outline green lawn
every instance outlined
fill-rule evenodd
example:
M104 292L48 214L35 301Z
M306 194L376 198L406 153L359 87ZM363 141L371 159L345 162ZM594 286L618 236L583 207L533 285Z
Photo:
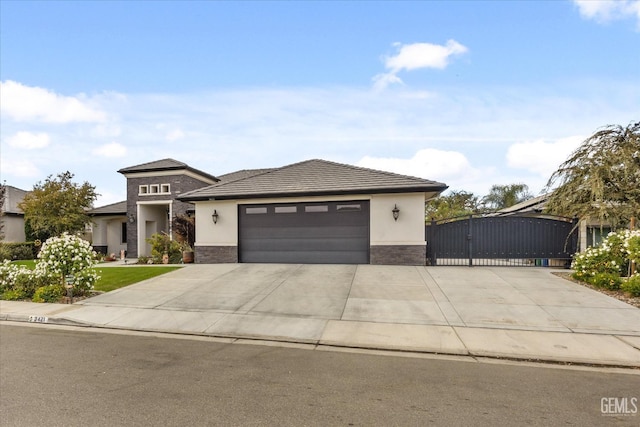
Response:
M13 264L20 265L24 265L28 267L26 268L33 269L35 268L35 260L20 260L18 261L13 261Z
M173 266L137 266L115 267L106 267L102 268L98 265L94 268L99 271L100 278L95 285L95 290L107 292L139 282L147 279L173 271L183 267ZM24 265L31 269L35 269L35 261L31 260L15 261L15 264Z
M143 266L117 267L109 267L101 268L97 266L94 268L98 270L101 277L97 282L94 290L107 292L139 282L147 279L173 271L183 267L171 266L151 266L147 267Z

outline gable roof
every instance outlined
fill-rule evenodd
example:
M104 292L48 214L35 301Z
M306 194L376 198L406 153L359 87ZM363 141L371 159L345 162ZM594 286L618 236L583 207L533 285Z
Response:
M191 201L237 199L265 197L281 197L356 194L421 192L439 193L447 188L444 183L408 176L322 160L313 159L278 168L270 169L233 180L223 180L216 184L186 193L178 199L182 201Z
M122 201L103 206L88 210L87 213L92 216L121 215L126 215L127 209L127 201Z
M165 159L154 161L132 166L121 169L117 172L125 175L130 174L149 172L166 171L172 171L187 170L215 182L220 180L214 176L190 166L185 163L169 158Z

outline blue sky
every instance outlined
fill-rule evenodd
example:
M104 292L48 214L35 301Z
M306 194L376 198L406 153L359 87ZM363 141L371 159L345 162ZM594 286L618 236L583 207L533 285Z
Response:
M27 190L40 180L67 170L96 186L100 196L97 206L125 199L125 179L115 171L123 167L169 157L216 175L240 169L280 166L311 158L321 158L444 181L453 189L486 194L492 184L526 183L537 194L553 171L585 137L606 124L625 124L640 119L640 1L436 2L36 2L0 1L1 180Z

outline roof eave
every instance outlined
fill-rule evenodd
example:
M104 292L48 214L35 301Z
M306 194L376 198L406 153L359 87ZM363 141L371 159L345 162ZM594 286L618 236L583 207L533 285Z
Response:
M321 191L299 192L258 193L251 193L231 195L218 195L198 196L198 195L176 198L183 202L192 202L216 200L241 200L261 198L283 198L313 196L332 196L378 194L418 193L425 193L442 192L449 187L443 184L442 186L434 186L430 187L420 186L412 187L380 188L336 191L332 190Z

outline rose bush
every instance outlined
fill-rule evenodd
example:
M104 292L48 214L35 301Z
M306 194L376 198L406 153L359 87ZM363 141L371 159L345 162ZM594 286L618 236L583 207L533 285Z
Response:
M43 245L38 257L35 270L31 270L23 266L14 264L7 260L0 264L0 293L2 299L9 300L32 299L36 302L52 302L60 293L60 289L64 289L65 277L70 276L74 287L72 292L76 296L82 296L87 294L94 286L99 277L97 273L92 267L96 264L95 253L88 242L76 236L65 234L48 239Z
M36 272L41 275L57 275L61 279L60 283L64 283L65 276L73 276L74 295L83 295L93 288L99 277L97 273L92 267L97 264L96 255L89 242L76 236L65 233L58 237L53 237L49 239L43 244L38 256L38 260L36 264Z
M634 283L638 279L633 279L635 271L631 271L631 278L624 279L628 274L632 264L637 271L640 258L640 230L624 230L610 233L599 247L592 247L581 253L575 255L572 265L574 272L572 276L576 279L589 283L595 286L611 289L629 289L634 286L624 286L627 281Z

